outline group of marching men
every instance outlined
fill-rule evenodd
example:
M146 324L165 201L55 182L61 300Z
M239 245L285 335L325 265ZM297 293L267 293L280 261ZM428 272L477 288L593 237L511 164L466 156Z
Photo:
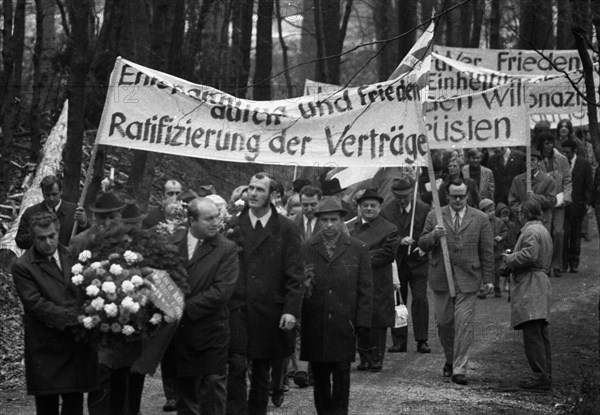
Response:
M184 315L160 366L167 401L162 410L188 414L266 414L270 396L274 406L281 406L290 378L300 387L314 385L314 404L318 414L348 414L351 364L359 353L358 370L376 372L383 370L385 352L407 352L408 327L394 328L394 290L399 290L405 303L410 285L412 324L417 353L430 353L428 287L432 290L435 319L445 359L441 374L459 386L467 384L466 372L474 337L473 328L476 297L502 296L499 283L500 267L511 275L511 326L523 331L525 351L534 376L518 384L525 389L549 390L552 380L548 320L551 291L549 274L568 265L576 273L580 242L568 236L557 240L554 216L562 209L565 223L579 229L600 183L597 173L592 193L591 166L579 154L579 143L570 137L561 139L561 123L557 135L544 131L536 137L541 150L531 150L532 191L526 191L525 155L509 148L499 148L486 159L482 151L470 149L466 166L460 153L434 154L435 185L424 175L416 178L411 168L392 180L390 200L385 200L377 188L362 189L349 201L341 198L339 180L325 180L319 187L302 179L294 181L291 195L267 173L257 173L226 202L210 184L201 185L199 191L185 190L175 179L165 182L163 203L144 216L134 203L126 204L113 192L100 193L89 210L94 216L90 219L83 208L61 199L62 183L56 176L47 176L41 184L44 201L24 211L16 240L27 251L12 267L14 282L24 307L26 381L28 393L34 395L38 414L48 413L83 414L83 393L88 392L89 414L139 414L144 375L131 370L132 362L117 355L98 364L96 351L75 342L68 328L78 324L70 276L71 262L96 236L117 226L135 226L149 229L177 218L177 206L185 208L181 232L174 233L172 242L180 246L191 292L186 294ZM442 222L438 224L431 202L433 185L439 190ZM450 290L441 245L447 243L454 290ZM568 196L564 176L557 175L565 158L573 178ZM392 346L386 350L387 328L392 328ZM394 281L392 267L396 263L399 281ZM75 225L81 233L70 239ZM555 251L562 242L560 259Z

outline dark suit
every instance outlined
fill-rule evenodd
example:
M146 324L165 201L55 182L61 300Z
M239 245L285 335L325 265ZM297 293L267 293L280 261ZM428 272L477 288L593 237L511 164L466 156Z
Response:
M142 222L142 229L149 229L166 220L164 213L161 206L157 206L150 210L145 217Z
M440 339L446 355L446 363L453 365L453 375L465 374L471 350L472 341L474 337L473 325L476 294L482 283L494 283L494 247L492 229L487 215L479 210L467 206L457 233L455 233L450 205L442 208L443 224L446 230L449 255L453 273L453 278L456 294L454 299L450 298L443 256L440 242L433 237L433 231L437 222L434 210L429 213L419 243L420 248L429 253L429 268L428 273L429 285L434 293L435 316Z
M45 212L50 212L47 206L43 201L26 209L21 218L15 240L18 247L22 249L27 249L31 247L33 243L32 235L30 234L29 225L32 216L38 213ZM77 205L73 203L62 200L59 208L56 214L60 224L59 237L59 243L65 246L69 246L75 220L74 218ZM79 232L87 228L88 224L84 226L79 226L78 229Z
M187 259L188 282L190 290L185 299L185 310L174 339L177 376L177 406L179 414L224 414L226 406L227 353L229 340L229 316L227 304L234 290L239 271L236 245L220 234L205 240L196 249L192 257L188 260L187 230L176 234L176 241L179 245L181 257Z
M306 235L305 218L304 213L299 213L291 218L290 218L297 226L301 236L301 240L303 241L307 239ZM316 220L310 236L317 235L320 230L320 225L318 220Z
M415 341L428 341L429 304L427 294L427 256L415 251L417 244L410 245L410 256L407 246L400 245L397 251L396 260L400 285L400 292L404 303L407 304L408 285L410 284L412 297L411 312ZM421 234L431 207L425 203L418 200L411 205L411 211L407 213L399 205L398 200L394 199L383 206L381 216L396 225L401 240L405 237L410 236L410 228L413 209L415 209L415 219L413 229L413 239L417 242ZM405 349L407 341L407 327L392 329L392 338L395 346Z
M581 249L581 233L583 218L587 212L587 208L591 203L593 184L592 171L590 163L586 160L578 156L572 169L572 191L571 193L572 203L566 206L565 210L563 264L564 268L568 265L572 268L577 268L579 264L580 253Z
M83 393L95 389L97 385L97 355L94 349L86 344L76 342L69 326L77 326L77 303L80 295L78 290L71 282L71 262L66 247L58 245L61 270L49 260L47 256L39 253L33 246L12 266L12 274L16 290L22 302L24 311L25 368L27 392L40 398L47 410L54 406L58 414L58 395L63 397L63 407L71 407L65 413L83 413Z
M511 148L509 157L505 165L504 160L504 154L494 154L489 158L487 167L492 170L495 181L495 191L494 200L497 205L500 202L508 205L508 197L514 177L525 172L526 170L526 156L522 152L512 149Z
M300 253L300 235L296 226L288 219L278 214L271 205L271 216L265 229L259 230L253 228L249 215L249 207L245 207L239 216L232 219L230 226L233 230L233 237L238 243L238 252L240 256L240 272L235 291L229 303L231 332L228 390L228 414L244 410L242 399L246 395L245 358L252 359L252 376L248 408L249 414L266 414L269 390L269 372L271 361L289 357L293 351L293 332L285 331L278 327L282 314L290 314L299 319L303 290L304 273Z
M356 327L367 328L371 326L372 316L373 287L368 249L365 243L341 233L332 257L330 259L320 235L314 236L302 244L302 258L308 264L313 265L314 273L313 291L311 297L304 299L302 309L302 335L301 358L310 362L313 369L315 406L318 414L347 414L350 384L350 362L355 361L356 347Z
M395 259L400 240L396 226L386 220L380 215L370 222L362 223L362 219L356 222L350 232L351 236L358 239L367 244L372 269L373 291L373 305L371 329L368 337L359 336L359 353L363 362L383 362L385 353L387 328L394 326L395 319L394 310L394 294L392 270L392 264Z

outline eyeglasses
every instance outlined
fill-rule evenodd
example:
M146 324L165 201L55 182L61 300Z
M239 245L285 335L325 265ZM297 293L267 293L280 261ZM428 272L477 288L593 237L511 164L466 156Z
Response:
M461 200L465 199L467 195L465 194L463 195L449 195L449 197L450 199Z

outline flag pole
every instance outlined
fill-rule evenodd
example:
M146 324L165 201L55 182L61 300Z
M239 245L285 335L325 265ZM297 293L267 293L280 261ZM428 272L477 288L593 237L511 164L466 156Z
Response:
M416 209L416 204L418 188L418 184L420 173L420 167L417 167L415 177L415 182L413 194L412 210L411 215L411 220L409 237L412 239L414 230L415 213ZM410 255L411 251L411 245L408 245L407 250L407 254Z

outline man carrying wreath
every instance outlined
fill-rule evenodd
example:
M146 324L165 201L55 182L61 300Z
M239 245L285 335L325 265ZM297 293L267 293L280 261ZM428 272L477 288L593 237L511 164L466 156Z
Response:
M77 289L71 282L71 262L67 248L59 244L60 227L58 219L54 213L41 212L33 215L29 220L29 233L33 239L33 246L12 266L12 274L17 292L22 302L24 311L25 361L27 392L35 396L36 410L38 414L58 413L60 405L62 415L83 415L83 393L97 388L97 355L94 349L86 344L76 343L74 336L70 329L78 325Z

